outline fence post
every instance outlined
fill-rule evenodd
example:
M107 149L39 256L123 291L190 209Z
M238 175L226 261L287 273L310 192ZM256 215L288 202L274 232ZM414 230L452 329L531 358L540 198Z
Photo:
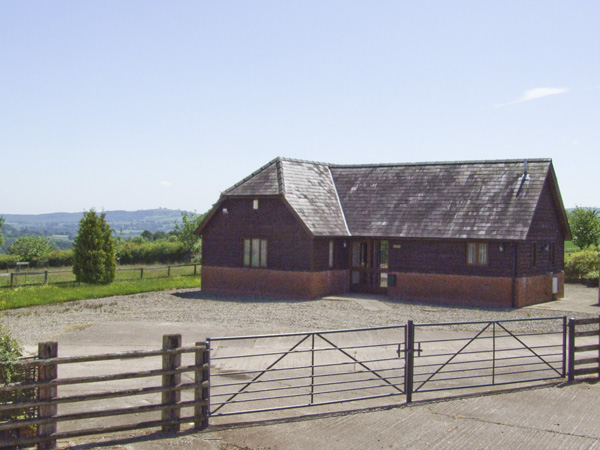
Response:
M203 349L196 351L196 355L195 363L198 368L195 373L195 381L198 386L195 390L194 397L196 404L194 408L194 424L196 429L203 430L207 428L209 424L210 404L210 340L203 342L197 342L195 346L203 346Z
M568 325L568 341L569 339L568 352L569 356L568 361L568 382L574 382L575 352L575 318L569 318Z
M178 405L181 397L181 391L177 390L162 391L162 404L172 406L162 411L162 419L163 421L180 419L180 409ZM163 355L163 371L171 371L179 369L181 365L181 353L167 353ZM180 334L173 335L163 335L163 350L173 350L181 347L182 338ZM181 384L181 372L174 374L164 374L162 377L162 385L163 389L176 387ZM168 433L180 431L180 423L171 423L162 425L162 431Z
M194 264L194 276L198 275L197 274L197 264ZM599 300L599 305L600 303L600 298Z
M14 272L11 272L10 283L11 288L15 287L14 286Z
M412 401L413 388L414 370L414 325L412 320L408 320L405 332L405 370L405 385L406 403L411 403Z
M141 279L143 279L144 269L145 268L140 268L140 275Z
M46 342L38 344L38 357L40 360L56 358L58 354L58 342ZM38 382L44 383L57 379L57 364L50 364L48 365L39 365ZM46 424L38 425L38 438L48 438L55 434L57 430L57 423L56 421ZM57 386L39 387L39 401L41 402L54 399L57 395ZM40 419L50 419L56 416L57 410L57 404L40 406L38 412ZM45 439L38 443L38 450L53 449L56 447L56 439Z
M563 315L563 325L562 329L563 337L562 335L563 340L562 345L562 376L563 378L567 376L567 334L568 332L567 317Z
M47 270L44 272L45 276L44 281L44 285L47 285L48 283L48 270Z
M171 273L171 267L169 264L168 269L168 277L170 277Z

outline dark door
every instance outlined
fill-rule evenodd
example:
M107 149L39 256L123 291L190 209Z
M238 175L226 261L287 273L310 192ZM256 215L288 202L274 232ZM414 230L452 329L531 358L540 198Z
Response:
M362 292L387 293L388 264L389 254L389 243L387 240L367 239L360 239L352 242L351 263L352 267L350 285L352 291Z

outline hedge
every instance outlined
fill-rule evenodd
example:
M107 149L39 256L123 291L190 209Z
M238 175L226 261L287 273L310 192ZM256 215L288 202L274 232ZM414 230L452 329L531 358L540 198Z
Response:
M190 259L190 255L185 249L182 243L178 242L162 241L155 242L137 243L129 241L124 241L118 245L116 253L120 264L144 264L167 263L173 263L186 261Z
M567 280L580 280L587 275L591 273L598 273L599 267L599 263L598 252L595 250L587 250L583 251L579 251L565 255L565 276Z
M162 241L138 243L130 241L122 241L117 244L116 254L119 264L153 264L160 263L164 264L171 263L188 262L191 258L190 253L185 250L184 246L180 242ZM56 250L50 253L46 261L38 263L38 265L53 267L73 266L73 249L68 250ZM16 262L20 261L20 257L16 255L0 254L0 270L5 270L14 266ZM31 262L32 267L35 267L35 262Z

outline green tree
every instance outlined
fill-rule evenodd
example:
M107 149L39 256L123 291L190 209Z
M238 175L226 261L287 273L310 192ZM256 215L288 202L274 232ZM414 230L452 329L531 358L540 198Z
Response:
M55 248L54 244L47 238L42 236L24 236L19 238L7 248L7 253L19 256L22 260L31 261L38 261L48 256Z
M201 237L193 233L198 227L204 216L205 215L197 215L195 212L193 213L182 211L181 223L175 222L175 232L178 241L182 243L187 251L193 254L199 252L201 248Z
M585 249L593 245L598 245L600 238L600 211L593 208L584 208L578 207L569 213L568 217L574 244L580 248Z
M4 218L0 216L0 246L1 248L4 243L4 237L1 231L3 225L5 221L5 219Z
M115 277L116 262L115 253L115 243L112 235L112 231L105 219L105 213L97 214L94 209L85 212L79 224L78 234L75 238L74 245L74 250L73 271L77 282L81 282L93 284L107 284L113 281Z
M141 233L141 237L142 237L148 241L152 241L153 240L153 236L152 232L148 231L149 230L145 230Z
M20 342L13 337L7 329L0 328L0 385L4 385L12 382L14 377L17 373L15 364L22 355L22 348Z

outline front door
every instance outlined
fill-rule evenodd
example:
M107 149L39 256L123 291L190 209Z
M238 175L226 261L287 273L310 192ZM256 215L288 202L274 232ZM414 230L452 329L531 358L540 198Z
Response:
M352 242L351 263L352 261L351 280L351 291L363 292L386 293L387 289L389 248L389 242L386 240L370 239L360 239Z

